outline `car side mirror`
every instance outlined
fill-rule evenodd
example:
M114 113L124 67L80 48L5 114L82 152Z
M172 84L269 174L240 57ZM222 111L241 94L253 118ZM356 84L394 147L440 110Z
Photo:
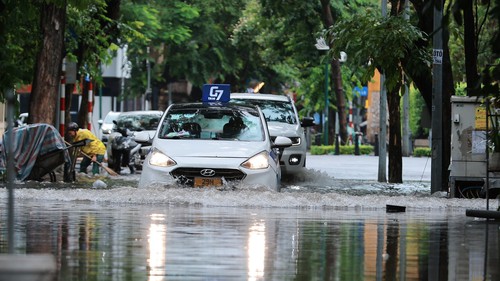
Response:
M152 144L152 141L154 137L154 135L152 136L146 131L140 131L134 133L132 139L138 143L145 144Z
M288 137L278 136L277 136L274 142L272 147L275 148L284 149L284 148L292 146L292 141Z
M301 119L301 126L304 127L309 127L317 125L314 122L314 118L312 117L305 117Z
M278 156L280 160L283 154L284 149L288 147L292 146L292 141L288 137L278 136L277 136L273 143L272 148L277 148L279 154Z
M103 124L103 120L101 119L99 119L98 122L99 125L102 125Z

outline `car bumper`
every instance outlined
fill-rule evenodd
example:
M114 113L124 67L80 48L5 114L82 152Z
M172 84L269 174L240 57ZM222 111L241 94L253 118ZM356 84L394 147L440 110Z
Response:
M292 146L284 149L283 155L280 160L280 163L283 174L292 174L301 171L303 171L306 163L306 158L307 150L305 144L305 140L300 144L302 145Z
M264 187L271 190L278 191L280 182L281 174L277 168L270 165L267 169L252 170L246 169L238 165L245 160L239 159L231 159L227 158L217 159L211 159L204 163L183 163L183 165L177 165L170 167L163 167L153 166L146 162L150 160L146 157L138 187L141 188L159 186L174 186L180 183L173 175L179 176L186 175L183 183L188 186L192 186L194 176L200 176L199 171L206 168L217 170L234 171L230 174L240 173L242 176L235 180L228 180L224 187L239 188L237 187L252 188L259 188ZM227 165L228 162L233 162L233 165ZM189 170L189 174L185 172ZM182 173L178 171L183 170Z

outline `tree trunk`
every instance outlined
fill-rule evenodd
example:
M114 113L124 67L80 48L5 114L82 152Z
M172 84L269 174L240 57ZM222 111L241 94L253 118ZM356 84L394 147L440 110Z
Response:
M37 57L35 72L29 106L29 123L45 123L55 125L55 120L58 101L58 96L60 83L62 59L63 55L64 37L66 18L66 4L59 6L53 3L46 3L44 0L40 7L40 24L42 35L42 45Z
M478 86L479 78L477 63L477 59L478 53L477 47L476 32L474 15L473 8L473 2L475 2L471 0L469 1L461 1L462 5L464 22L464 39L465 61L466 78L467 86L467 95L472 96L476 95L480 88L480 84Z
M67 134L67 126L71 121L71 103L73 92L75 85L76 84L66 84L65 91L65 116L62 118L65 118L65 126L66 124L65 132L64 136L68 142L72 141Z
M399 92L402 86L398 85L395 89L387 93L388 106L389 118L389 139L388 144L389 158L388 181L391 183L402 183L402 159L401 136L401 122L400 103L401 97Z
M448 191L449 179L449 174L450 172L449 167L451 159L451 135L452 131L451 126L451 96L455 94L452 69L449 48L448 49L449 35L448 29L443 29L443 48L444 52L443 63L443 78L442 99L443 103L442 108L442 132L443 150L442 154L443 158L441 170L443 174L444 179L442 183L441 191Z
M334 90L336 98L336 105L338 114L339 122L339 134L343 144L347 142L348 135L347 132L347 126L346 105L341 73L340 63L338 59L333 59L331 63L331 69L330 76L332 79L334 86ZM322 10L323 15L324 19L324 24L326 29L333 25L335 20L331 11L330 4L330 0L321 0ZM334 129L335 123L332 124L331 120L335 120L335 118L330 118L329 121L328 128L329 136L334 136ZM333 138L329 137L330 141ZM329 40L326 41L329 43Z
M450 163L451 153L451 124L450 120L451 116L451 97L454 93L454 85L448 44L449 40L449 32L447 28L443 28L443 81L442 96L443 100L442 111L443 149L442 171L447 175L442 175L444 179L441 189L445 192L448 187L449 173L448 168ZM431 67L428 72L416 74L412 67L407 65L403 61L403 67L406 73L411 77L426 103L429 112L432 113L432 78ZM422 30L428 34L432 34L433 30L433 6L429 4L429 0L410 0L415 10L418 17L418 22L417 26ZM432 40L418 42L421 46L428 47Z

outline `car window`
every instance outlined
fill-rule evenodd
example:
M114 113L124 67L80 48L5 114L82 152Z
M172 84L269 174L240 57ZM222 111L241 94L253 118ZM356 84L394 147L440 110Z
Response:
M119 115L119 112L109 112L106 116L103 122L104 123L112 123L114 119L115 121Z
M210 108L202 109L170 109L160 128L159 138L166 139L198 139L221 140L260 141L265 140L263 126L257 112L225 110L214 110Z
M268 100L248 99L232 99L231 102L239 104L249 104L259 106L263 112L267 121L270 122L278 122L292 124L297 124L298 120L296 119L295 114L292 103L283 101Z
M122 113L116 120L118 128L127 129L131 131L156 130L158 126L159 121L162 115L150 114L126 114Z

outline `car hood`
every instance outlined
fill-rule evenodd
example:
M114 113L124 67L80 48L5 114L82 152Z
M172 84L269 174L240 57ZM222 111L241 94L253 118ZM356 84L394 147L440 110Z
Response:
M101 129L104 130L109 130L113 129L113 125L115 124L109 123L104 123L103 125L102 123Z
M141 131L134 131L132 132L134 136L138 134L148 134L149 139L153 139L156 133L156 130L145 130Z
M268 127L270 135L274 137L278 136L293 137L298 137L301 136L297 133L301 131L301 129L299 124L291 124L279 122L268 122Z
M254 142L213 140L215 141L207 140L185 140L179 139L163 140L155 139L153 146L167 155L171 157L209 157L232 158L248 158L264 150L268 150L269 148L266 142Z

